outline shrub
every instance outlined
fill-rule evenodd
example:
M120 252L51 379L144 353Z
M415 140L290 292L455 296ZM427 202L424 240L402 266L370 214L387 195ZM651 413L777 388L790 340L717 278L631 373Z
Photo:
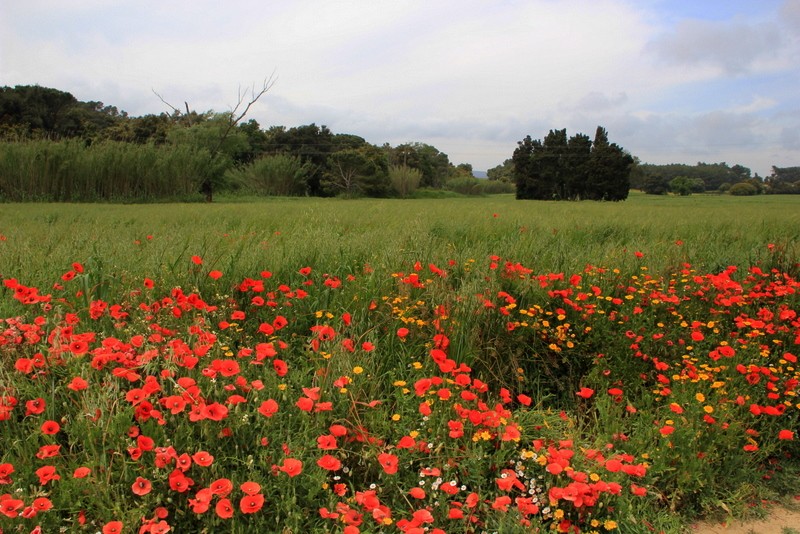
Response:
M732 185L729 191L731 195L738 196L752 196L757 194L758 192L757 188L753 185L749 183L743 182Z
M262 157L242 168L229 171L228 178L229 182L239 183L254 190L260 194L282 196L300 196L306 194L306 180L309 173L309 164L302 162L299 157L283 154L276 154Z
M401 197L406 198L416 191L422 178L422 174L420 170L404 165L391 165L389 168L389 178L393 188Z

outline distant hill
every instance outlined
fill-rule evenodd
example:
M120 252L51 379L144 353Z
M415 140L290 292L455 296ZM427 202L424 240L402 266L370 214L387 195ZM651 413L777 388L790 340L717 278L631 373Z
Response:
M474 169L472 173L475 178L483 179L487 179L488 175L486 171L475 171Z

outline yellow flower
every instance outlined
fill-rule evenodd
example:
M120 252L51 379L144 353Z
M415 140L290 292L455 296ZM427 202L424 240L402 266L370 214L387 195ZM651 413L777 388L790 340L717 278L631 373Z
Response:
M413 362L412 366L413 366L414 369L418 370L422 368L423 367L421 363L419 362Z
M606 530L612 530L617 529L618 525L617 525L616 521L608 519L609 520L605 520L604 525L603 525Z
M704 411L709 414L713 413L714 412L714 408L712 406L708 405L707 405L705 406L704 407Z
M391 416L392 421L398 421L401 419L401 415L396 413Z
M698 392L695 396L695 398L698 402L702 402L701 403L705 401L705 396L701 393Z
M353 369L353 373L357 375L363 373L364 369L360 366L355 366Z

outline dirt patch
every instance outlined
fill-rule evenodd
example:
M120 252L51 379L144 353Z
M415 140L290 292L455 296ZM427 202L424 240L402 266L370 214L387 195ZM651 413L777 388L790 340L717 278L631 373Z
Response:
M690 533L695 534L785 534L789 528L800 532L800 510L794 508L790 509L779 506L770 509L768 514L764 519L747 521L729 520L725 522L702 522L692 526Z

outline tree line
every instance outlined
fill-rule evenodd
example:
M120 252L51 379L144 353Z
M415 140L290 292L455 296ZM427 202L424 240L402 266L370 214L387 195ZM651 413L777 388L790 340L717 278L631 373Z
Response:
M0 200L151 200L167 197L186 197L201 191L209 201L213 192L235 191L268 195L410 197L419 188L450 190L466 194L512 192L514 186L475 179L470 164L453 165L448 156L430 144L415 142L373 145L358 135L332 132L326 125L311 124L292 127L274 126L264 129L255 119L245 120L242 112L196 112L186 104L184 111L168 104L172 112L135 117L101 102L81 102L68 92L37 86L0 87L0 152ZM153 165L153 160L161 158L161 165Z

